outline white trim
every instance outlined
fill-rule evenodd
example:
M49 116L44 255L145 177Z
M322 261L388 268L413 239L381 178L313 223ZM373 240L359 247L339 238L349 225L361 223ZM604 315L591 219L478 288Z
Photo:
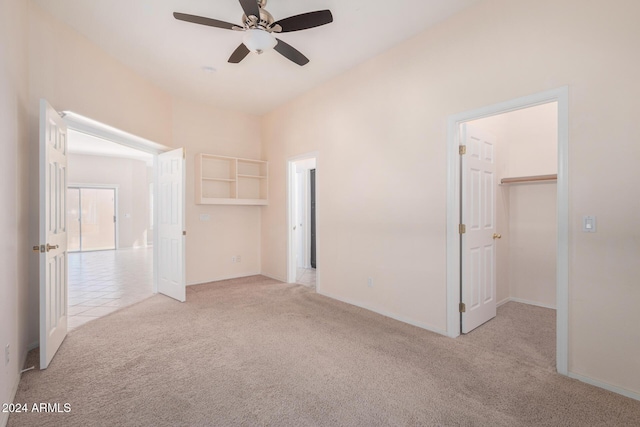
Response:
M569 88L565 86L557 91L556 99L558 103L558 169L557 192L557 273L556 304L557 308L556 337L556 362L558 372L564 375L568 374L568 364L569 352L568 348L569 334L569 171Z
M213 282L215 282L235 279L248 277L262 275L258 272L256 273L244 273L240 275L231 275L219 276L215 278L203 281L199 281L185 284L187 286L194 286L206 284Z
M14 384L9 394L9 401L1 403L10 403L14 401L21 380L22 374L29 352L35 348L39 347L39 340L27 346L27 348L20 357L21 361L18 365L18 373ZM9 412L4 413L0 412L0 427L6 427L9 417Z
M496 303L496 306L497 308L511 301L511 299L512 298L508 297Z
M154 202L153 213L154 220L153 237L153 293L158 295L158 286L160 273L159 269L160 253L159 255L160 248L159 239L160 227L158 226L160 218L159 217L158 200L160 200L160 187L159 157L157 152L153 157L153 182L154 191L153 198ZM185 246L185 252L186 250L186 244Z
M295 174L295 163L304 160L315 159L316 165L316 230L320 221L320 212L318 208L321 205L318 203L319 187L318 171L320 170L319 165L319 153L315 151L287 158L286 166L287 176L286 175L287 189L287 270L287 283L296 283L296 266L295 247L293 227L293 218L295 217L293 201L293 193ZM316 231L316 259L317 265L322 265L319 258L320 250L320 238ZM320 269L316 269L316 290L319 294L321 287L320 274Z
M61 114L69 129L111 141L125 146L152 154L156 154L172 150L172 148L157 143L126 132L70 111L63 111Z
M550 309L556 310L558 309L554 306L537 302L520 298L508 297L497 303L497 307L499 307L509 302L514 302L535 306Z
M430 325L421 322L417 322L402 316L397 315L377 309L362 303L329 293L317 291L318 294L344 303L364 309L389 318L414 326L415 326L440 335L447 336L447 332L441 329L435 328Z
M8 402L1 402L4 403L10 403L14 402L21 379L21 374L19 370L15 381L10 392L9 393L9 397ZM0 427L5 427L7 426L10 413L8 412L0 412ZM22 362L19 366L21 370L26 360L26 356Z
M264 273L265 272L261 272L260 275L275 280L285 283L287 283L287 279L280 276L273 275Z
M606 383L595 379L571 372L569 372L568 375L569 377L594 386L616 393L635 400L640 401L640 394L636 392L623 388Z
M456 337L460 335L460 316L458 310L460 298L460 275L459 266L460 254L458 229L460 206L459 190L460 186L458 145L460 140L459 125L464 122L518 110L552 102L558 102L558 150L557 211L558 215L557 258L557 286L556 361L557 371L564 375L568 375L568 252L569 216L568 181L568 86L564 87L453 115L448 118L447 129L447 243L447 336Z

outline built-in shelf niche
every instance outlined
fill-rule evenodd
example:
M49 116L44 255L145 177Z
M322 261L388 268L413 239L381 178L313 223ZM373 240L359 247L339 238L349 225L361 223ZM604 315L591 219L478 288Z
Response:
M223 204L246 205L268 205L268 162L259 160L230 157L199 153L195 160L195 193L196 204Z

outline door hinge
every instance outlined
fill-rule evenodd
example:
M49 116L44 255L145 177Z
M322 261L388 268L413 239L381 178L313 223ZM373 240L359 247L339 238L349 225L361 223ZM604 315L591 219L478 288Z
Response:
M460 145L459 148L459 154L461 155L465 155L466 153L466 145Z
M113 218L113 222L116 223L116 217L114 214Z
M466 307L465 303L462 303L462 301L459 305L459 312L461 313L465 313L466 311Z
M187 235L187 231L186 230L182 232L182 235L185 236Z
M459 234L465 234L466 232L466 225L464 224L460 224L459 227Z

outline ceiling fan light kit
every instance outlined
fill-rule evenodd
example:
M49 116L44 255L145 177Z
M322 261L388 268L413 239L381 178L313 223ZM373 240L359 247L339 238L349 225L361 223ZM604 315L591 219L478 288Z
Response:
M243 27L219 20L176 12L172 15L177 19L187 22L219 28L245 32L242 43L232 54L227 62L234 63L239 63L251 52L260 54L269 49L274 49L291 61L301 66L307 64L310 60L296 49L274 36L273 33L283 33L303 30L320 26L333 22L333 16L329 10L315 11L293 16L276 21L270 13L264 9L268 0L238 0L244 12L242 17Z
M258 54L261 54L265 51L273 48L276 46L277 42L276 38L270 33L261 29L247 29L243 38L243 42L246 47L251 51Z

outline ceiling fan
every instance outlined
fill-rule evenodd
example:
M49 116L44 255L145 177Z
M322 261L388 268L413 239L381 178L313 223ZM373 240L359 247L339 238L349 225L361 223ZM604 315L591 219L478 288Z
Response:
M272 48L293 62L301 66L308 63L309 59L292 46L275 37L273 33L283 33L297 31L321 26L333 22L333 17L330 10L315 11L293 16L276 21L270 13L264 8L268 0L238 0L244 12L242 17L243 27L234 24L210 18L174 12L173 16L179 20L208 26L245 32L243 41L230 57L228 62L239 64L251 51L261 55L264 51Z

